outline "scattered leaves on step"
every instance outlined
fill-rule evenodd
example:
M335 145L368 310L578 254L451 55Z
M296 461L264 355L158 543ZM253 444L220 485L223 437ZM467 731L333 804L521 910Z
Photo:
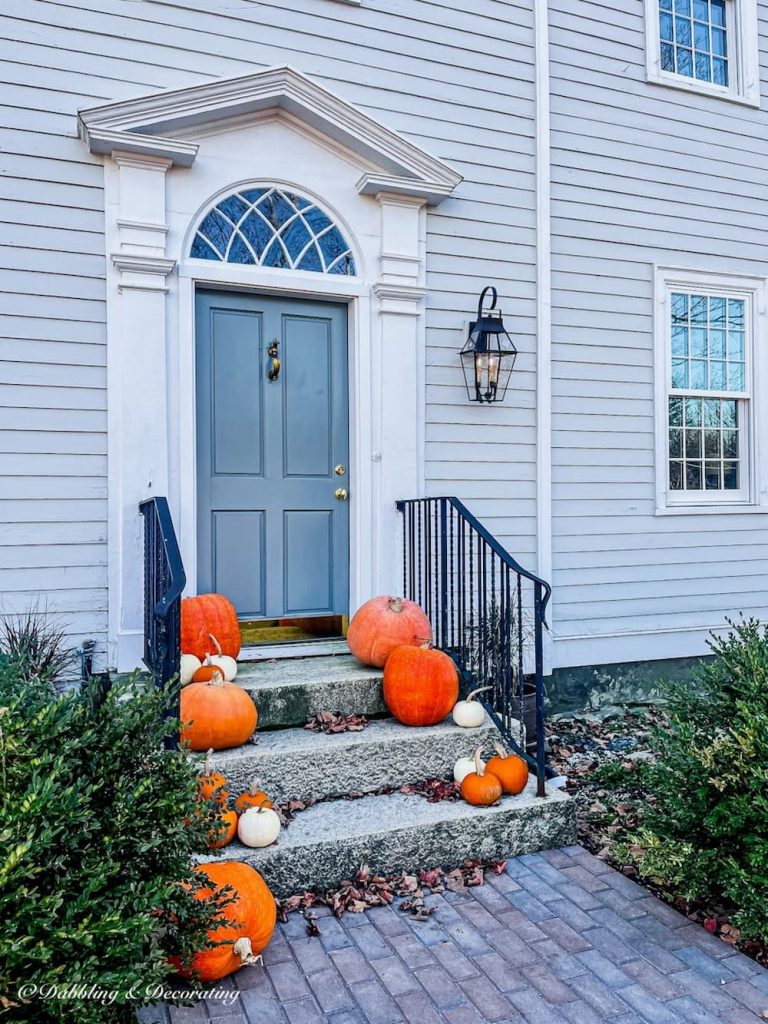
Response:
M330 734L335 734L347 732L360 732L369 724L366 717L353 714L346 715L323 711L310 718L304 728L308 730Z
M297 814L311 806L316 802L312 800L291 800L281 804L273 804L273 809L277 814L283 827L287 827L294 819Z
M307 935L314 936L321 934L323 921L310 912L312 908L322 906L329 907L338 919L345 913L361 913L372 907L387 906L399 898L398 911L417 921L426 921L438 907L425 902L425 889L434 894L464 891L468 888L484 884L484 871L502 874L507 861L493 861L465 860L462 866L447 872L439 868L422 869L416 874L405 872L388 877L372 874L368 865L362 865L353 879L343 881L337 888L318 893L309 891L277 901L279 920L285 924L289 913L301 912L307 921Z
M405 794L424 796L430 803L459 800L460 796L460 788L453 778L449 780L434 778L420 782L403 785L399 791Z

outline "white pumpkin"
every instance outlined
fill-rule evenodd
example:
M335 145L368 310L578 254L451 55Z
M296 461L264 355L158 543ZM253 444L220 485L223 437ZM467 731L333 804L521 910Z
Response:
M215 654L207 654L205 664L210 665L214 665L221 669L224 676L225 681L233 681L237 675L238 667L236 659L230 656L223 655L220 644L215 636L209 633L209 636L216 651Z
M459 701L455 704L452 713L453 720L458 726L466 728L479 728L485 723L485 708L473 698L480 692L492 689L491 685L471 691L465 700Z
M202 663L195 655L189 654L182 654L180 660L180 685L183 687L190 683L196 671L201 667Z
M238 823L238 837L243 844L252 848L260 848L269 846L277 840L281 827L280 820L276 812L270 808L261 806L248 808L240 817Z
M455 782L460 785L465 777L469 774L475 771L475 762L471 756L459 757L454 765L453 774Z

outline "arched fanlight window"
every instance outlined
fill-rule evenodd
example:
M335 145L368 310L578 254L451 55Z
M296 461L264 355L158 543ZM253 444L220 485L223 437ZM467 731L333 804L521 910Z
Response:
M313 202L294 193L276 187L243 189L228 196L213 207L200 224L190 250L191 257L231 263L256 265L264 267L292 269L351 276L356 273L354 259L349 245L339 228L324 211Z

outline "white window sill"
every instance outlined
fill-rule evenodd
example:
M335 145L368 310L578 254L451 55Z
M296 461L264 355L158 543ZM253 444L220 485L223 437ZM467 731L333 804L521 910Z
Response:
M708 97L753 108L760 108L761 102L759 88L749 90L743 94L685 77L648 70L645 80L649 83L685 92Z
M678 505L657 507L654 514L656 517L669 516L694 515L710 515L763 514L768 513L768 505L762 505L735 503L730 504L726 503L711 505L697 504L693 503L688 505Z

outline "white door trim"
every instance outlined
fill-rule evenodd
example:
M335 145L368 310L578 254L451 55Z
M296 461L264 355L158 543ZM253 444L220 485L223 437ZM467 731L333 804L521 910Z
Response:
M359 414L365 405L364 397L368 392L371 338L366 326L371 320L370 288L361 283L341 277L325 278L317 274L318 281L298 284L291 272L258 270L229 264L199 265L202 261L190 261L179 266L179 359L178 370L179 392L188 399L180 405L178 533L187 577L187 593L197 593L197 435L195 346L196 342L195 293L197 288L225 287L262 294L283 295L293 298L337 300L348 305L350 472L350 608L356 608L370 591L378 570L365 551L365 539L371 536L375 519L372 490L373 465L370 430L366 418Z

